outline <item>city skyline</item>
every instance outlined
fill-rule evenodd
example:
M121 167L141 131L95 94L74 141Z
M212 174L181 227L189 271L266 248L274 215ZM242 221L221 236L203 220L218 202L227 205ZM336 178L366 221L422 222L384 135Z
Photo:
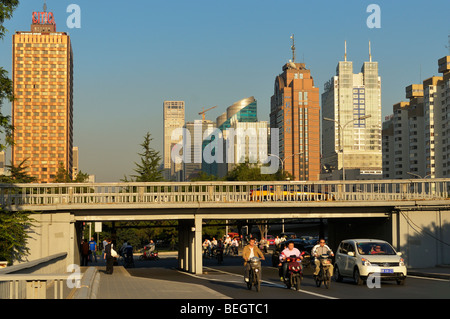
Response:
M132 171L144 136L148 130L154 139L153 147L162 153L163 135L161 103L165 100L181 100L186 102L186 122L200 119L197 112L212 105L219 106L207 114L207 119L213 120L235 101L247 96L254 96L258 101L259 121L269 120L270 97L273 93L273 78L279 71L279 67L290 59L290 35L295 33L298 62L305 62L313 72L314 81L320 92L344 54L344 41L348 41L348 59L359 65L368 58L368 41L372 42L372 55L379 64L382 83L382 117L390 115L394 104L404 99L404 87L438 73L434 61L449 53L446 47L449 29L445 24L445 16L450 6L446 1L434 1L435 6L418 9L419 1L399 2L376 1L381 8L381 29L371 29L366 25L368 1L332 2L301 4L304 21L290 19L282 26L278 26L286 7L301 5L294 1L282 1L276 8L271 1L257 1L213 3L205 1L196 1L188 4L180 1L146 4L128 8L131 17L125 22L115 23L123 14L124 6L114 6L104 0L94 3L78 1L81 11L81 29L69 29L66 25L68 1L48 1L47 8L54 13L58 31L70 33L74 54L74 145L80 148L80 171L96 175L96 181L117 181ZM11 20L5 23L8 32L1 45L0 64L11 74L12 35L17 31L29 30L32 12L42 10L43 1L29 3L22 2ZM8 116L11 111L11 105L5 102L2 111ZM164 12L171 13L170 23L162 17ZM304 26L309 24L314 31L304 31Z

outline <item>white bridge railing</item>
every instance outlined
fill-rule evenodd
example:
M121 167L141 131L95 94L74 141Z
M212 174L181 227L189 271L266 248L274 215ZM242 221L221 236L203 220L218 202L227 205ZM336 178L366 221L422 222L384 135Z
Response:
M156 204L181 203L216 202L230 203L235 202L256 202L279 201L287 202L300 201L394 201L417 200L441 200L448 199L450 179L415 179L411 180L338 181L292 182L177 182L131 183L35 184L0 184L0 203L2 207L34 205L109 204L142 203Z

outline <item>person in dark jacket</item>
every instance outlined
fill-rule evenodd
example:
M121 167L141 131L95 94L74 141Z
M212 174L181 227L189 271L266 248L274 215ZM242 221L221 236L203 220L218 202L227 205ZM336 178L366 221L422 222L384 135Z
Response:
M105 250L104 259L106 259L106 274L112 274L113 272L114 257L113 257L111 253L112 247L111 239L108 238L107 241L107 245L105 246Z
M84 239L82 239L81 246L81 266L88 266L89 249L89 245L87 241Z

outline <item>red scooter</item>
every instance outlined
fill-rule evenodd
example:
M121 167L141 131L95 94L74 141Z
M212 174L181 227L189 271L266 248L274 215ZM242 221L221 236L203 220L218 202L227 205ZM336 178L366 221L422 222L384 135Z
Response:
M156 251L149 252L148 249L145 249L143 255L139 256L139 260L141 261L144 260L157 260L159 259L158 252Z
M301 259L300 257L290 256L292 257L287 257L285 261L288 265L286 276L284 278L284 282L287 288L289 289L294 286L296 290L300 290L301 282L303 278L302 266ZM305 254L304 253L303 251L301 255Z

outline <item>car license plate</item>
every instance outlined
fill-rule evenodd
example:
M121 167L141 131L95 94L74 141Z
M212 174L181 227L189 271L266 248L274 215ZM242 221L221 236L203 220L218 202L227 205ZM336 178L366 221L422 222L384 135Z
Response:
M393 269L381 269L381 273L393 273Z

